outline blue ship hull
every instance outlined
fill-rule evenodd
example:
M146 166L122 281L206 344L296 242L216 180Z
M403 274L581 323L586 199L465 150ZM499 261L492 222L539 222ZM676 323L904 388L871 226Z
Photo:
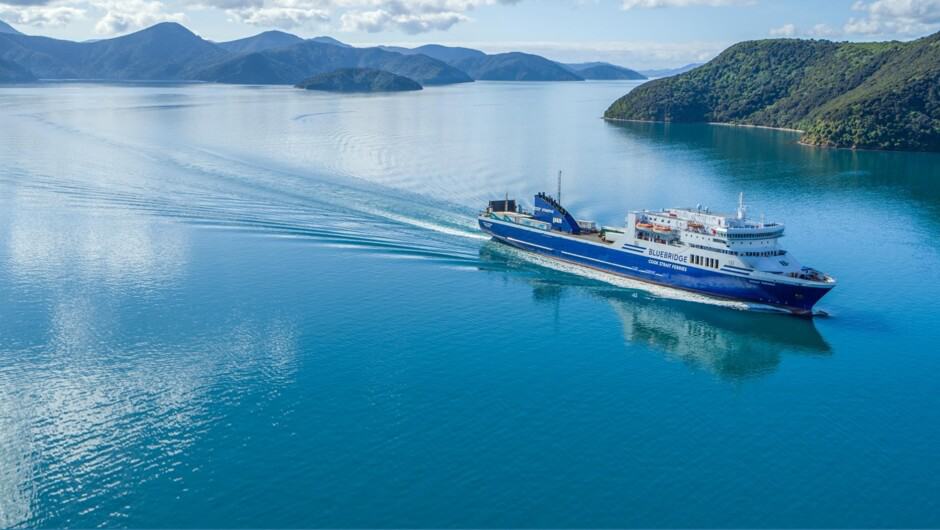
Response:
M831 290L831 286L817 287L774 282L751 278L749 273L742 269L709 270L663 260L648 255L649 249L638 245L628 244L622 248L608 247L592 243L558 232L529 228L514 224L481 218L479 224L482 230L492 235L496 240L521 249L563 261L642 281L703 294L709 296L755 304L775 306L797 314L810 315L816 302Z

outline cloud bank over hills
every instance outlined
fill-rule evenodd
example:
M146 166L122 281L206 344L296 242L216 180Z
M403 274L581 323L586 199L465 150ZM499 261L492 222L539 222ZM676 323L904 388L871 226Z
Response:
M0 5L0 17L13 23L37 27L53 27L66 25L78 19L95 18L95 32L104 35L112 35L166 21L186 22L190 14L210 10L220 11L231 21L255 26L290 29L313 25L330 23L344 31L361 31L370 33L396 30L409 34L448 29L457 24L471 20L470 13L479 7L517 4L521 0L175 0L1 0Z
M766 0L273 0L0 0L0 18L20 31L71 40L110 37L129 33L162 22L178 22L197 28L209 40L227 40L250 33L250 29L291 31L302 35L331 34L353 43L393 44L412 47L431 41L456 46L469 46L495 54L522 49L562 62L604 61L644 68L669 68L709 60L736 41L772 36L844 40L910 40L940 30L940 0L835 0L828 2L789 0L785 3Z

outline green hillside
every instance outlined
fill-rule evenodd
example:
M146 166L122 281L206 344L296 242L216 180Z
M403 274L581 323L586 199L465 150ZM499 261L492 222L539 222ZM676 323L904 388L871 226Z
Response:
M709 63L683 74L646 83L613 103L604 115L607 119L688 122L716 122L792 128L804 131L802 141L809 144L841 147L907 150L940 150L940 33L908 43L834 43L829 41L784 39L744 42L731 47Z

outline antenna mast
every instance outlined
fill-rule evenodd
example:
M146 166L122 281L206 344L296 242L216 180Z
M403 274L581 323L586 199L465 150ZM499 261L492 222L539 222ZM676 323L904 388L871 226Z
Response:
M737 214L737 218L740 220L745 218L745 214L744 195L742 191L739 194L739 202Z
M558 173L557 184L557 202L562 205L561 198L562 175L562 174L563 173L560 169Z

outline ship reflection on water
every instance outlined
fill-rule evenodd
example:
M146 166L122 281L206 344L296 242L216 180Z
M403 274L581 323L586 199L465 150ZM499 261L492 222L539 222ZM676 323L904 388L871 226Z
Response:
M659 297L646 292L612 286L595 280L537 266L505 251L499 243L489 242L479 251L484 270L496 273L504 273L507 277L530 284L534 300L539 303L555 304L556 315L567 295L585 294L602 300L608 304L621 324L624 341L628 345L642 345L663 352L669 360L679 361L694 369L708 372L732 380L763 376L776 370L785 355L829 356L832 349L819 332L812 319L796 318L781 314L746 311L719 306Z

